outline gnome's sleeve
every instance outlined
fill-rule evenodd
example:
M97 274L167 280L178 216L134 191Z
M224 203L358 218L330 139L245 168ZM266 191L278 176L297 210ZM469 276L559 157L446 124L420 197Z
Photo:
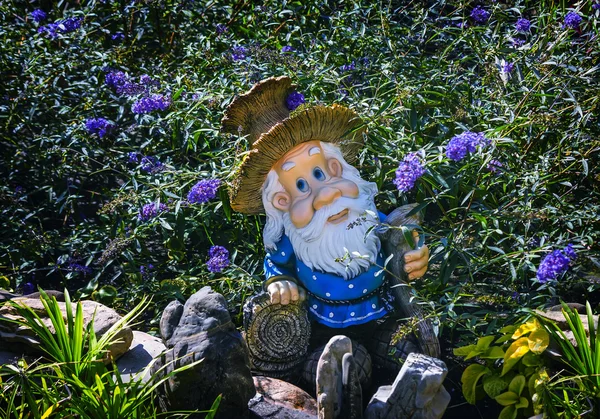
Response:
M294 280L296 279L295 272L296 260L291 243L285 234L277 244L276 249L268 250L266 255L264 264L265 274L265 282L264 286L276 279L273 277L282 276L286 276Z

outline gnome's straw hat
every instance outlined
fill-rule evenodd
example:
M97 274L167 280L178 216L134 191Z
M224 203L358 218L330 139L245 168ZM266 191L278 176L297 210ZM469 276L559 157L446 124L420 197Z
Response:
M327 106L316 106L294 112L291 117L286 101L289 95L296 90L289 77L284 76L266 79L258 83L248 92L234 99L227 109L222 120L222 131L247 135L252 144L251 149L245 156L230 189L230 199L232 208L240 213L257 214L264 212L261 189L268 173L276 162L297 145L312 140L332 143L339 146L345 159L350 163L356 160L357 155L363 144L363 134L366 130L361 120L354 111L339 105Z

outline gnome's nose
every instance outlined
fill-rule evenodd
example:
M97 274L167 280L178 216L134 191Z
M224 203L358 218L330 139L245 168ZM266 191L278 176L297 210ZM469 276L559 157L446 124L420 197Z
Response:
M319 210L323 207L328 205L332 203L337 199L341 197L342 195L341 191L337 188L327 187L323 187L318 191L316 196L313 202L313 206L315 210Z

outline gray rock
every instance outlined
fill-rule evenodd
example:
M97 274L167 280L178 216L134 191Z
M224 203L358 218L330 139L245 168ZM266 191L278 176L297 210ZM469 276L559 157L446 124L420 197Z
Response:
M342 387L343 391L342 406L340 417L346 419L362 419L362 412L363 408L362 403L362 391L358 374L357 366L351 353L347 353L343 355L342 364Z
M95 333L98 338L104 335L114 324L121 320L121 316L112 309L94 301L85 300L81 301L84 327L88 325L92 319ZM30 329L12 322L0 321L0 343L9 344L19 343L27 346L33 353L40 352L39 343L36 336ZM128 350L133 338L133 331L129 328L124 328L116 333L116 340L108 349L112 358L117 359ZM17 297L12 300L32 309L41 319L44 324L54 333L54 329L41 300L37 298ZM11 320L21 319L14 308L8 304L0 306L0 318ZM59 301L58 305L65 320L67 316L66 304ZM75 315L76 303L72 303L73 315Z
M0 289L0 303L2 303L11 299L19 296L20 295L4 290L5 289Z
M250 414L249 419L316 419L317 416L308 412L294 409L274 403L260 394L256 394L248 403L249 410Z
M143 332L137 331L133 331L133 340L129 351L122 356L116 363L118 369L124 382L128 382L133 379L138 379L142 378L144 382L148 381L150 377L149 369L143 377L140 376L153 359L157 357L167 349L162 340Z
M253 377L255 387L259 395L263 396L264 400L273 405L283 406L287 408L304 412L316 417L317 413L317 405L316 400L303 390L292 384L279 379L263 376Z
M171 373L174 369L202 360L200 363L171 377L158 389L160 406L163 411L184 410L208 410L220 393L222 397L216 418L240 418L249 417L248 402L256 393L250 370L247 346L232 322L222 295L214 292L209 287L205 287L189 298L185 304L177 325L170 336L163 336L168 350L153 365L151 369L153 374L165 366L159 376ZM167 315L173 315L171 310ZM195 417L204 417L199 414Z
M331 338L324 350L319 360L317 369L316 384L318 415L319 419L331 419L339 417L342 410L343 398L343 389L342 376L343 372L342 361L345 354L352 354L352 345L351 340L347 337L342 335L338 335Z
M183 310L184 306L178 300L174 300L169 303L163 312L160 322L160 332L163 339L168 339L172 336L175 329L179 323Z
M443 361L422 354L410 353L392 386L384 386L380 387L369 403L364 415L365 419L390 419L401 418L424 419L438 419L443 416L451 397L442 385L448 371Z

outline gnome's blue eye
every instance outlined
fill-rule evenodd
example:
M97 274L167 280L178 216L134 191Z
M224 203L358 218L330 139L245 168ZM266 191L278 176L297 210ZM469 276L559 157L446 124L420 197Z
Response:
M317 167L313 170L313 175L315 178L316 179L320 181L323 181L327 178L321 168Z
M304 192L308 191L308 187L309 187L308 183L305 179L301 178L299 178L296 183L296 185L299 191Z

